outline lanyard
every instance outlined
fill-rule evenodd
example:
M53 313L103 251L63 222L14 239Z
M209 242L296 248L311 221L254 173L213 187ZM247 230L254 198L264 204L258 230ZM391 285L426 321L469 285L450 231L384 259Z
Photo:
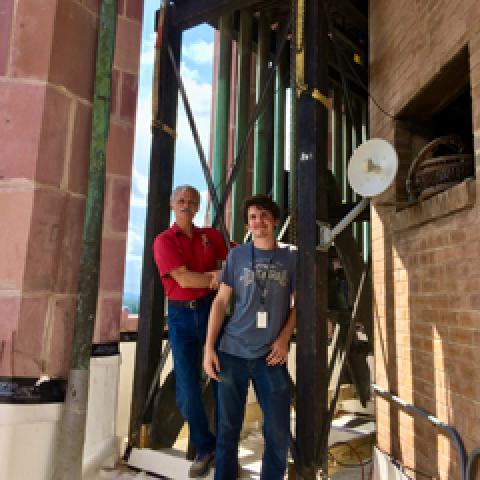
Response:
M276 247L273 249L273 253L268 262L265 278L261 278L257 275L255 259L255 249L252 241L251 246L252 269L255 283L260 293L260 303L262 307L264 307L267 293L267 283L269 279L270 267L272 264L275 257Z

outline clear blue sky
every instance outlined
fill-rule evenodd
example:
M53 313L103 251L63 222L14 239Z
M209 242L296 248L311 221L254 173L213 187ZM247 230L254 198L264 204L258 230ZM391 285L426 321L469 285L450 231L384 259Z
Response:
M154 14L161 4L160 0L145 0L139 84L132 184L127 253L124 289L124 294L139 296L142 261L150 155L151 137L151 96L155 37L154 30ZM210 26L202 25L184 32L182 42L182 58L181 71L205 152L208 155L212 84L213 30ZM198 225L203 223L207 194L207 190L197 153L184 111L183 103L179 100L176 149L176 158L174 178L174 185L191 184L198 188L202 195L201 209L195 220Z

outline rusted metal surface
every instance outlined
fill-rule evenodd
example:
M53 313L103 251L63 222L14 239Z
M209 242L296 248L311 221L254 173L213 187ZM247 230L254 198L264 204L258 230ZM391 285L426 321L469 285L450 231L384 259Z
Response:
M413 162L409 170L406 182L406 188L410 202L421 201L451 187L469 177L474 175L474 170L473 155L464 153L465 145L461 137L457 135L440 136L428 144L422 149Z

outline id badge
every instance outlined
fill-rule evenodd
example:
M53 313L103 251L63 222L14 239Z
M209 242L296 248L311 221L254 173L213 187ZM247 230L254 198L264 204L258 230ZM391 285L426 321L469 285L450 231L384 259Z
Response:
M268 325L268 312L263 310L257 312L257 328L262 329L266 329Z

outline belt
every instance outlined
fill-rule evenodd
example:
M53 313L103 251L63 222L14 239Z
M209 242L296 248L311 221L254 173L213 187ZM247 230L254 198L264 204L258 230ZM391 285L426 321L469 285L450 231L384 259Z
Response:
M205 306L210 304L215 295L211 294L209 295L192 300L176 300L168 299L168 305L177 308L182 308L194 310Z

